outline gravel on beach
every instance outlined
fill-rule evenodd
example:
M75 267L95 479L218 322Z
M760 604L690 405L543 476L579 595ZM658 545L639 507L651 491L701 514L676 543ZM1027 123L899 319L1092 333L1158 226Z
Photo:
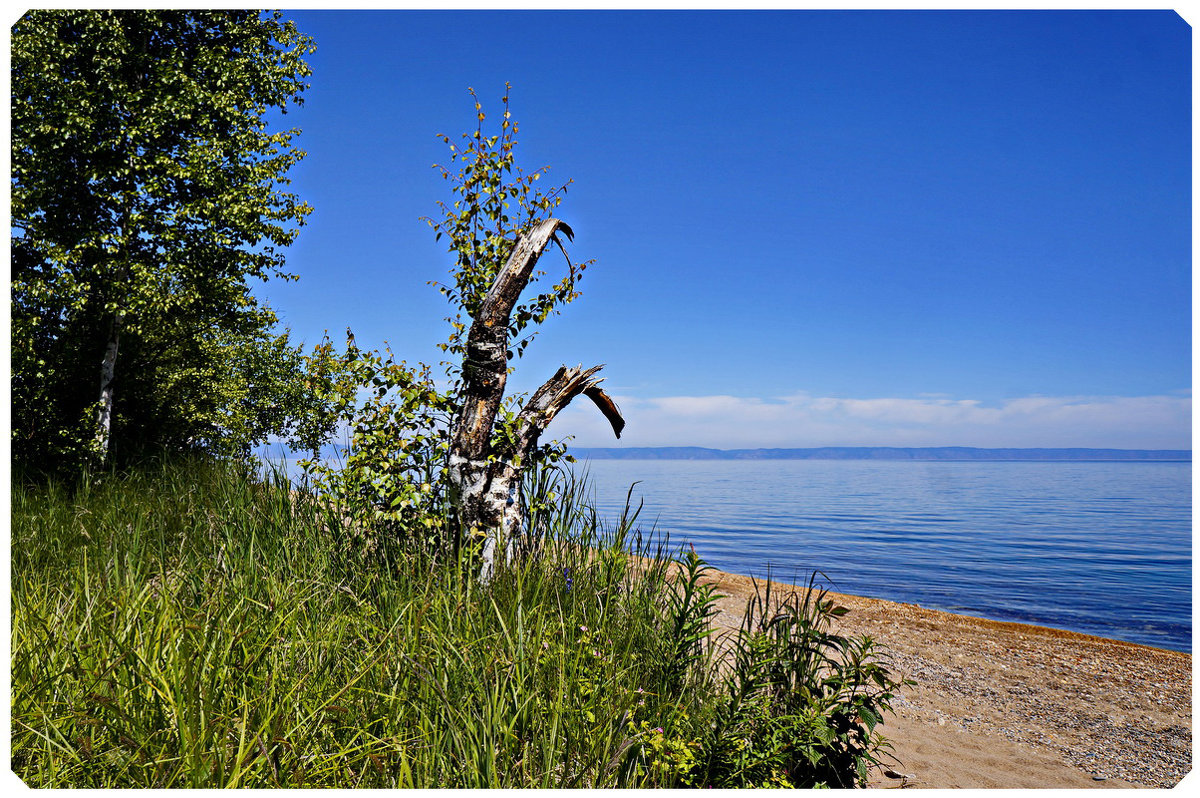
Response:
M917 683L902 691L895 702L896 716L884 723L884 733L894 745L895 771L912 776L900 785L880 775L872 779L872 786L955 787L1172 787L1191 769L1191 655L1043 627L986 620L927 609L912 605L832 593L828 596L851 611L839 621L842 633L870 635L886 649L894 672ZM718 601L717 625L730 629L739 627L754 582L747 577L714 571L711 576L723 598ZM925 772L910 766L919 761Z

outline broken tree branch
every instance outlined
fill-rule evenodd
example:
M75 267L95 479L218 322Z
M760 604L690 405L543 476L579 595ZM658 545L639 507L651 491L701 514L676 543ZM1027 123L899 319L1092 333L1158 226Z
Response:
M485 456L495 418L502 401L507 375L509 317L541 254L560 228L568 238L574 237L571 229L565 223L552 218L539 223L529 232L519 237L506 263L497 274L476 315L469 331L463 367L463 404L454 428L452 450L469 459L478 459Z
M537 446L538 438L558 413L562 410L578 395L585 394L594 401L608 419L618 439L625 422L614 402L597 386L604 380L592 378L604 366L600 365L585 370L580 366L573 368L562 367L529 398L518 417L517 445L513 454L523 459Z

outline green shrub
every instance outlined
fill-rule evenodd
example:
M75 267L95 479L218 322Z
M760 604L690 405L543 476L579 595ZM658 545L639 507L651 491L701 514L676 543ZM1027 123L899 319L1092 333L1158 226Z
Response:
M865 785L870 767L878 764L888 745L877 730L896 693L906 682L895 680L880 659L876 644L869 637L847 638L829 631L833 620L849 612L828 599L826 590L816 587L814 573L806 590L779 594L768 579L748 602L743 622L732 642L732 669L725 697L706 743L701 780L716 786L852 787Z

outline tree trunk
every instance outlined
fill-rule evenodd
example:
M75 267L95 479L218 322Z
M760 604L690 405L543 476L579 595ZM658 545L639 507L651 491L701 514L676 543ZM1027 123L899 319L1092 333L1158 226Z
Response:
M114 392L115 367L118 351L122 320L119 313L111 320L109 338L101 366L100 389L100 400L97 416L96 452L102 464L107 458L111 434L111 426Z
M463 367L463 403L452 427L448 469L459 534L469 543L480 547L481 579L488 580L493 572L498 541L515 541L520 534L523 514L520 502L520 484L523 470L548 423L576 396L584 392L603 410L618 437L625 423L612 400L597 387L600 380L592 377L601 367L567 369L563 367L532 395L517 416L515 429L504 445L492 446L494 421L502 403L508 370L508 319L538 259L560 228L569 239L572 230L559 220L549 218L521 236L504 266L497 275L470 327Z

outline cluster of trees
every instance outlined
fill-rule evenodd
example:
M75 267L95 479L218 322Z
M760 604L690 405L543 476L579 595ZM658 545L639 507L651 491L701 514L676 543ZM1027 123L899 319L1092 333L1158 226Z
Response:
M568 186L539 189L545 168L526 174L515 162L516 133L506 94L495 134L485 134L483 106L472 91L478 123L457 145L444 135L454 169L440 166L455 196L429 224L453 254L452 280L439 286L456 310L446 344L448 389L437 388L426 365L410 366L358 348L350 335L341 353L325 341L306 354L289 343L274 314L250 293L251 279L286 278L284 251L312 210L287 188L287 172L305 155L294 143L299 130L270 130L265 115L301 104L313 42L277 14L240 11L33 11L13 29L13 284L13 452L16 463L40 471L76 471L98 462L131 460L144 454L198 450L225 456L243 455L272 436L314 452L335 427L352 433L350 457L337 471L314 458L308 470L331 496L361 505L397 534L427 533L452 507L455 532L481 542L489 562L497 529L519 533L521 474L532 461L561 456L563 447L538 440L554 416L579 394L593 399L619 434L625 422L595 375L600 367L561 369L529 397L504 395L507 372L532 339L532 329L578 296L577 283L589 263L570 262L561 280L522 304L523 291L545 274L536 265L545 248L573 235L553 214Z
M273 435L291 435L300 442L315 439L314 395L303 376L304 357L249 287L255 279L288 278L283 253L312 209L287 190L287 171L305 155L295 144L296 130L270 130L266 114L301 104L313 42L279 15L247 11L30 11L12 27L12 445L15 464L43 472L74 472L98 462L130 460L148 452L203 450L223 455L241 454Z

